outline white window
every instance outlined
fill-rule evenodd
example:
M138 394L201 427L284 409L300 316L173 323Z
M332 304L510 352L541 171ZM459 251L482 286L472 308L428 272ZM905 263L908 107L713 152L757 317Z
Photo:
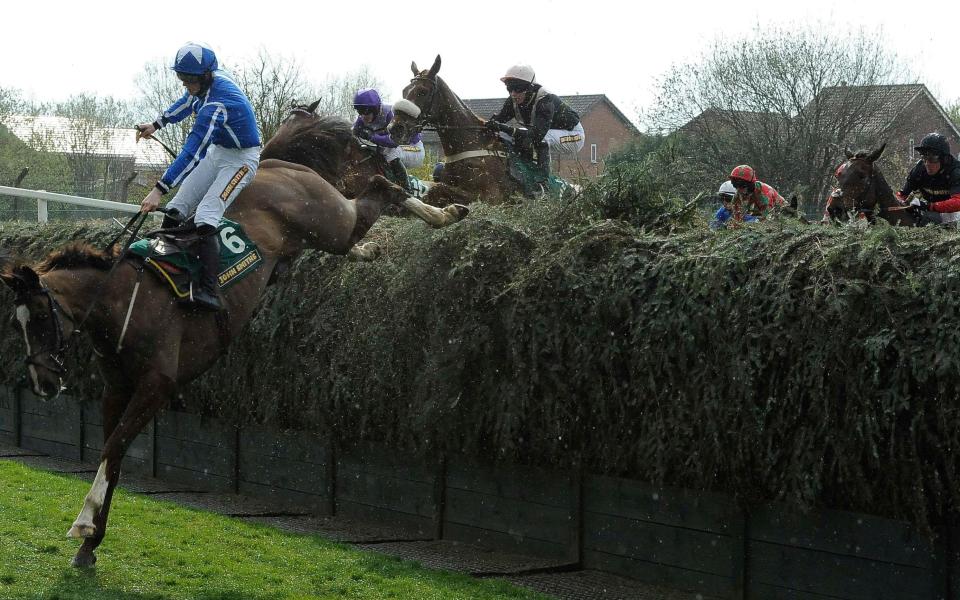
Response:
M595 144L590 144L590 162L595 165L598 161L597 145Z

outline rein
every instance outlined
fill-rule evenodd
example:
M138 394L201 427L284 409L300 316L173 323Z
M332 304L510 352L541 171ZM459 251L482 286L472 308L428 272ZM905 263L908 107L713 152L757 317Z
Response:
M26 358L27 363L49 368L36 362L36 357L45 353L49 353L49 357L56 367L53 371L60 375L65 374L64 361L64 355L69 348L69 341L64 334L62 315L74 322L74 334L79 333L83 325L100 299L99 295L90 303L79 320L74 319L62 306L50 289L41 283L41 293L47 297L50 315L55 325L56 337L56 348L52 350L42 349ZM105 283L111 278L117 267L122 261L145 221L149 213L138 213L134 215L121 232L108 244L107 248L111 247L139 218L139 221L132 230L123 250L118 254L106 277Z

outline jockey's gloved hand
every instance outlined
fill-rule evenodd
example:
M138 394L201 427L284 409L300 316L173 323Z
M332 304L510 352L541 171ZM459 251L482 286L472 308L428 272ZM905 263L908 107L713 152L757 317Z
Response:
M910 207L917 211L925 211L930 210L930 202L924 199L920 198L913 198L910 203Z
M497 132L501 131L503 126L498 122L492 119L486 121L485 126L488 129L492 131Z

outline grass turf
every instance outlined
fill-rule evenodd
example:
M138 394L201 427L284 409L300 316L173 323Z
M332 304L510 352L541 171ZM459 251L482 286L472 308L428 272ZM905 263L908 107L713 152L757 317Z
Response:
M158 599L247 600L329 598L387 599L546 598L500 581L481 581L459 574L425 569L413 562L374 553L364 553L316 536L292 534L210 513L185 508L118 490L115 494L107 536L97 553L99 562L94 570L78 570L68 565L79 544L65 535L90 485L71 476L36 471L13 462L0 460L0 599L96 599L113 600Z

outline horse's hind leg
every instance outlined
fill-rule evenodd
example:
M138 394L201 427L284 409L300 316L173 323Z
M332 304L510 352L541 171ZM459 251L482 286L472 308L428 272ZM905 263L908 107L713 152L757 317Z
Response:
M98 471L90 491L85 499L83 508L67 535L84 538L84 543L73 560L74 566L89 566L96 562L94 551L104 537L113 491L119 478L122 459L127 449L136 436L159 411L174 393L175 385L170 378L153 370L140 379L130 400L124 408L125 394L118 392L104 398L104 420L105 442ZM108 420L113 423L112 429Z

